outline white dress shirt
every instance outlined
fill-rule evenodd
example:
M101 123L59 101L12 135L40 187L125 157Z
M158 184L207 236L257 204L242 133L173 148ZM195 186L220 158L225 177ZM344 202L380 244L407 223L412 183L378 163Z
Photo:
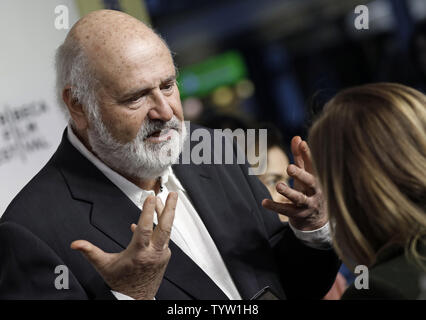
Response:
M170 237L173 242L201 268L224 293L230 300L240 300L241 297L219 252L214 242L205 226L192 204L185 190L173 172L170 166L161 178L163 189L157 195L164 204L169 192L177 192L178 198L174 220ZM154 191L150 190L143 190L107 166L88 150L73 132L71 127L68 125L67 136L71 144L94 165L132 201L137 207L141 209L146 198L150 195L155 195ZM325 226L317 230L306 232L298 230L291 226L297 237L307 245L316 248L330 248L330 239L327 222ZM113 291L117 299L132 299L127 296ZM158 223L156 214L154 216L154 223Z

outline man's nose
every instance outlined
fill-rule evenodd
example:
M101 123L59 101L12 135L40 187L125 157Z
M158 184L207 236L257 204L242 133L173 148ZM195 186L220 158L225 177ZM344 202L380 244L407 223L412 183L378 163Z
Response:
M148 115L150 119L156 119L160 120L167 121L171 120L173 116L173 111L171 107L166 98L161 91L162 90L156 90L153 95L154 97L153 105L151 109L149 110Z

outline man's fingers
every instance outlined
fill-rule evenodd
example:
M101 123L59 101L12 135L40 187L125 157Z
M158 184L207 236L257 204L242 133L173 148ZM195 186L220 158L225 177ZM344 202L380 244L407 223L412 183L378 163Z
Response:
M154 196L148 196L144 202L142 210L137 226L140 230L152 230L153 226L153 221L154 213L156 202L156 200Z
M164 206L160 198L158 197L154 197L156 198L155 207L155 211L157 214L157 218L159 218L160 217L162 212L164 208ZM137 225L136 224L132 224L130 228L131 228L132 233L134 233L137 227Z
M157 213L157 218L159 219L164 209L164 205L159 197L156 197L156 205L155 210Z
M299 146L302 141L301 137L297 136L296 136L292 138L291 143L291 150L293 155L294 161L294 162L298 167L303 169L304 168L304 164L302 155Z
M303 218L307 217L312 214L311 213L310 211L305 208L300 208L294 205L295 204L284 203L280 203L273 201L269 199L264 199L262 202L262 206L267 209L286 216L290 218Z
M312 189L315 189L316 185L316 181L314 176L310 173L292 164L288 166L287 171L288 175L293 178L296 179L301 182L306 186Z
M92 265L99 269L100 268L108 261L108 254L96 246L85 240L78 240L71 243L71 249L80 251Z
M131 227L134 233L133 240L138 242L138 244L144 246L148 246L152 235L153 229L153 221L156 201L154 196L148 196L144 202L142 211L136 228Z
M167 198L165 206L162 212L157 225L153 233L152 242L155 247L159 249L164 249L168 244L170 237L172 227L178 198L177 193L173 192L170 192Z
M163 228L161 229L171 230L172 227L175 214L176 205L177 205L178 196L176 192L170 192L166 200L166 203L159 220L159 225Z
M293 189L281 182L277 184L276 188L278 192L293 202L295 205L300 207L308 204L308 197L303 193Z
M310 149L306 141L302 141L299 146L301 151L301 153L303 160L305 168L305 170L312 174L313 174L312 158L311 156Z

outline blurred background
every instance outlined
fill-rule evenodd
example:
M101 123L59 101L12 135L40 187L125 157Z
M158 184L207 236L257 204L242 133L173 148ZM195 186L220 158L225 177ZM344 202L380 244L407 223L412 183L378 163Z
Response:
M378 0L370 1L348 0L227 0L219 1L197 0L147 0L146 4L154 27L166 40L176 55L176 61L181 73L180 78L181 92L187 118L217 127L216 115L232 115L242 121L271 122L280 128L286 141L295 134L304 135L312 112L323 106L324 102L342 88L368 82L385 81L401 82L421 89L425 89L426 53L426 43L425 32L421 38L421 30L425 31L426 0ZM355 17L354 8L363 3L369 8L369 30L357 30L354 26Z
M67 7L69 27L83 15L92 10L103 8L125 11L149 24L164 37L174 54L179 71L179 83L186 119L215 128L253 128L272 125L278 128L283 150L287 148L291 137L295 135L305 136L313 115L338 91L346 87L370 82L385 81L399 82L424 91L426 87L426 0L261 0L45 0L41 1L21 0L2 0L0 4L0 38L2 42L0 59L0 215L15 195L46 162L57 147L66 123L59 110L54 95L54 51L64 39L68 30L54 27L59 13L54 11L59 4ZM354 24L357 15L353 10L359 5L367 5L370 29L357 30Z

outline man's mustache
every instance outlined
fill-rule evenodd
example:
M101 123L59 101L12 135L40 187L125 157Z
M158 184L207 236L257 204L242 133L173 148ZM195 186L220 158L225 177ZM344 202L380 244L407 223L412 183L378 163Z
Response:
M147 119L142 126L140 130L140 135L141 133L142 138L146 138L154 133L169 129L173 129L179 132L180 132L181 128L181 122L178 118L174 116L172 119L166 122L161 120L155 120Z

